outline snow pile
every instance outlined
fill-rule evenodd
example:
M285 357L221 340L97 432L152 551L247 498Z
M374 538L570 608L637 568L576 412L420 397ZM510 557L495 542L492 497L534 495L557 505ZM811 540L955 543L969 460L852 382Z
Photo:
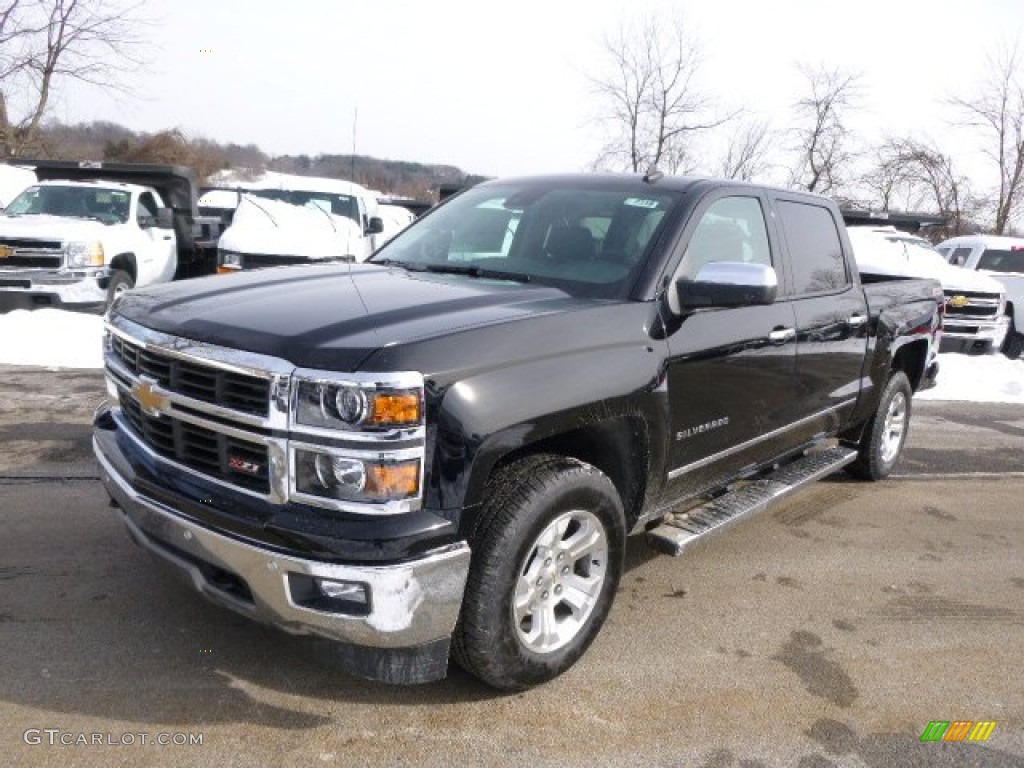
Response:
M1010 360L1002 355L970 356L953 353L939 354L939 373L936 387L916 395L914 399L927 400L960 401L1024 404L1024 359Z
M103 320L100 316L47 308L36 310L16 310L0 315L0 364L26 365L56 368L102 368L102 346Z

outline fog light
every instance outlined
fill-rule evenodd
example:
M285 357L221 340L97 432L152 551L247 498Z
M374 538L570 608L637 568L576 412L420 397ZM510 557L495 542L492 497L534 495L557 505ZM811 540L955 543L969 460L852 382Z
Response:
M365 584L323 579L315 579L318 588L325 597L335 600L341 600L366 605L368 604L368 596Z

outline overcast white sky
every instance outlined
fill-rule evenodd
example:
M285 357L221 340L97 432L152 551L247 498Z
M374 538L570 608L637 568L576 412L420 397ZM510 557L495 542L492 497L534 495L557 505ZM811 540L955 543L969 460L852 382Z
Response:
M805 0L486 0L245 0L148 0L144 12L159 19L147 33L154 41L149 64L129 79L138 96L116 99L82 88L62 92L52 115L66 121L107 119L147 132L172 127L223 141L258 144L268 153L349 153L352 148L353 113L358 107L357 152L392 159L455 164L468 172L501 175L586 169L601 146L593 118L601 111L589 78L603 69L600 40L630 14L655 6L679 8L704 42L704 87L718 97L723 109L741 107L782 127L802 85L795 62L820 62L863 73L863 113L856 124L866 136L920 129L937 138L949 134L949 112L936 103L950 93L968 91L984 71L986 54L1024 29L1024 0L852 0L840 3Z

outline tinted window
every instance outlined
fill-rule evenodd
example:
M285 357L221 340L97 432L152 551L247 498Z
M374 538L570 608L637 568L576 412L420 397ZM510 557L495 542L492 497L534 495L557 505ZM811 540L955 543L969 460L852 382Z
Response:
M829 209L818 205L779 201L778 208L791 258L794 284L796 294L811 294L840 290L850 283L842 253L841 243L836 225Z
M1005 273L1009 272L1024 273L1024 249L1005 250L987 249L980 258L977 267L979 269Z
M969 247L961 247L954 249L949 257L949 263L955 266L961 266L965 265L970 256L973 249Z
M705 264L721 261L755 263L771 266L772 264L764 216L759 201L752 197L727 197L714 202L701 218L691 237L679 271L679 276L693 279Z

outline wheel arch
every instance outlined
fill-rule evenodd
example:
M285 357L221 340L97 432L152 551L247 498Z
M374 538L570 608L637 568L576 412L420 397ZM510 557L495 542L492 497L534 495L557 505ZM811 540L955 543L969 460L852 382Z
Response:
M135 254L131 252L118 253L111 261L110 266L111 270L127 272L130 275L134 283L138 284L138 275L137 262Z
M482 451L472 465L465 495L465 509L478 509L485 496L489 480L503 468L532 455L549 454L572 458L593 466L607 476L618 492L626 518L627 530L632 527L643 511L648 492L648 479L653 476L652 467L657 458L650 448L657 443L651 432L649 421L640 413L625 414L551 433L537 435L534 439L512 442L516 433L515 428L507 434L494 436L495 445L504 445L504 450ZM464 530L472 530L474 519L465 520Z

